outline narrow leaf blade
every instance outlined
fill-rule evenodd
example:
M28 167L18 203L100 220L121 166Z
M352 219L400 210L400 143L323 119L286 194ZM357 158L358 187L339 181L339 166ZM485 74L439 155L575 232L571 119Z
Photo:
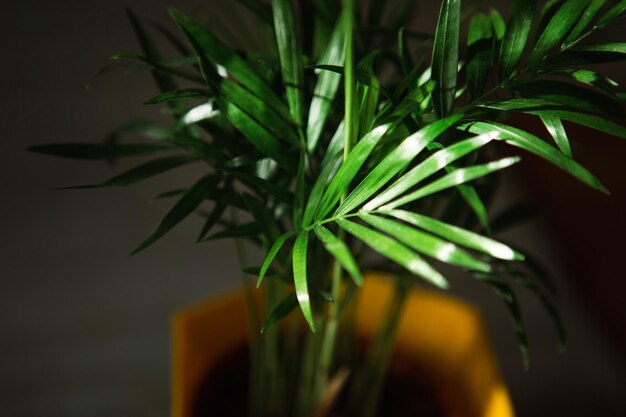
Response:
M564 154L570 158L572 158L572 153L571 148L568 137L562 122L558 117L547 115L541 115L540 117L546 128L555 141L555 142L559 148Z
M434 42L432 61L432 73L435 84L435 90L433 93L433 102L435 109L440 117L444 117L450 114L452 110L454 101L457 78L458 50L460 23L460 0L444 0L442 4Z
M476 150L490 142L496 136L492 133L488 132L486 134L480 135L457 143L441 150L432 155L411 170L405 174L385 190L374 198L363 207L362 211L365 212L373 210L397 197L417 184L421 181L460 158Z
M260 332L265 333L295 309L298 305L298 299L296 293L290 293L273 309L266 321L261 328Z
M461 119L463 115L455 115L437 121L428 125L404 140L378 164L356 188L350 193L346 199L337 210L335 214L340 215L348 212L358 206L384 186L388 181L401 171L431 142Z
M323 244L326 250L334 256L335 258L350 275L357 285L362 285L363 279L358 266L350 250L346 244L340 240L326 228L320 225L321 226L316 226L314 230L317 236Z
M491 272L491 267L487 264L470 255L452 243L444 241L434 236L393 220L381 217L371 214L365 214L358 216L372 226L394 237L394 238L415 250L442 262L473 270L487 272Z
M261 267L258 278L257 283L257 288L259 288L262 282L265 275L272 263L274 259L286 241L295 235L293 232L287 232L279 237L273 244L268 253Z
M340 219L336 221L342 228L382 255L392 260L416 275L419 276L428 282L442 289L447 289L449 285L446 279L417 254L402 244L388 237L359 224L345 219Z
M305 231L301 231L297 236L293 250L293 261L294 283L298 301L303 314L312 332L316 332L309 292L307 274L307 254L308 248L309 232Z
M314 219L318 220L321 219L328 214L339 200L341 196L347 189L349 185L384 134L390 129L390 124L378 126L360 140L341 166L337 173L330 183L323 196L319 206L317 214Z
M149 237L140 244L131 254L135 254L143 250L154 243L162 237L175 226L191 214L205 199L207 195L213 191L216 184L216 178L212 175L207 175L194 184L190 189L186 191L180 199L166 215Z
M325 126L340 84L341 78L340 74L322 70L319 72L309 110L306 135L307 135L307 147L309 152L313 152L316 148ZM343 35L345 19L340 17L323 54L318 64L327 65L340 66L344 65L345 55L345 44Z
M469 26L467 44L468 49L467 78L467 82L468 94L470 101L478 97L483 91L492 62L493 56L492 50L493 44L493 28L491 18L481 12L473 16Z
M511 157L483 164L464 168L460 168L450 172L442 177L423 187L409 194L381 207L382 210L392 209L432 194L485 176L499 170L507 168L521 160L519 157Z
M586 30L591 22L605 3L606 3L606 0L591 0L591 1L574 27L563 42L562 49L567 48L579 40Z
M559 43L576 23L584 11L589 0L568 0L563 3L552 17L546 27L541 34L530 54L527 60L527 66L530 68L535 68L539 65L542 58L553 48Z
M170 11L171 16L191 41L198 54L204 56L210 61L217 65L221 66L230 74L236 78L249 90L258 97L264 100L273 109L287 118L291 117L289 112L285 105L266 82L234 51L217 37L189 17L177 10L173 8Z
M292 0L273 0L272 5L275 31L283 80L286 87L287 99L292 117L296 124L302 126L304 76L303 72L302 53L302 43L298 24Z
M466 129L474 133L479 133L496 130L499 132L499 138L512 145L526 150L539 156L557 166L593 188L605 193L609 192L600 181L587 170L576 162L563 154L539 138L525 131L495 122L476 122L465 125L462 129Z
M147 155L165 151L170 151L174 149L172 146L161 144L126 144L108 143L96 144L74 143L60 143L56 144L37 145L28 148L29 152L39 153L69 159L100 160L114 160L121 157L129 157Z
M512 6L510 15L501 45L499 57L500 77L500 81L507 80L511 75L515 69L522 55L524 48L527 43L530 30L536 5L536 0L515 0Z
M494 240L459 227L445 223L433 218L403 210L382 211L382 212L395 217L408 223L421 228L452 242L478 251L489 255L495 258L512 261L513 260L522 261L524 256L507 246Z

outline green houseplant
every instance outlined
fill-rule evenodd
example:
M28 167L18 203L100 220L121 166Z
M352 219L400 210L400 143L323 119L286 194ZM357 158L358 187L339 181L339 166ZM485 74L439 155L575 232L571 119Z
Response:
M446 290L448 282L432 263L454 265L493 288L511 311L525 364L527 360L526 337L512 283L535 292L556 324L562 345L566 335L555 306L553 289L519 251L494 239L486 208L498 185L494 173L518 162L520 157L497 157L508 145L543 158L593 188L607 192L601 182L574 160L563 122L579 124L626 138L626 129L615 121L624 115L622 89L588 65L625 59L626 42L594 42L595 33L624 21L626 1L582 0L549 1L515 0L506 22L497 10L473 1L443 0L434 35L407 29L412 1L402 1L390 8L384 1L373 1L364 9L353 0L275 0L271 2L240 0L238 5L252 16L264 50L234 48L195 20L173 8L170 13L186 42L160 24L144 21L128 13L143 52L115 54L111 59L148 69L161 93L144 103L162 106L174 121L168 125L141 122L126 124L98 144L67 143L38 146L30 150L62 157L107 160L143 156L151 159L102 183L69 188L131 185L190 163L207 163L207 173L184 189L166 191L160 197L177 199L168 214L133 254L150 246L194 212L207 219L196 241L232 238L258 246L263 255L259 262L243 261L244 285L252 329L248 408L250 416L308 415L317 412L340 368L348 364L360 378L345 388L348 399L368 395L373 401L345 401L345 415L373 415L380 392L370 392L384 377L389 344L410 277ZM361 270L369 268L388 270L397 275L396 313L389 315L374 343L373 361L360 369L354 353L337 341L341 326L350 329L350 309L363 280ZM539 118L546 127L544 139L506 122L511 113ZM156 34L180 56L165 59L152 35ZM372 261L366 254L373 249L385 262ZM142 136L145 141L127 140L126 133ZM263 290L257 299L250 278Z

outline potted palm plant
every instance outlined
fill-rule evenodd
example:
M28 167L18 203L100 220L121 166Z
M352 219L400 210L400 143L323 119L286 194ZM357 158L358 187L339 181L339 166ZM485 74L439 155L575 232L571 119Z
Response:
M169 212L133 254L148 248L193 213L206 218L196 242L235 238L241 255L251 244L258 248L259 261L242 257L243 291L182 313L175 321L174 415L326 416L379 415L513 415L475 310L434 290L414 289L414 282L444 290L450 286L440 267L445 263L492 287L510 310L525 365L528 361L526 338L513 283L534 292L555 322L562 346L566 340L551 286L519 250L496 239L497 228L486 213L497 186L497 172L521 161L508 147L543 158L599 192L608 192L599 180L573 159L565 124L574 123L625 138L623 93L619 85L588 66L626 58L626 42L594 42L595 33L624 21L626 1L584 0L547 1L515 0L506 21L496 9L458 0L443 0L433 35L407 28L412 2L371 1L365 9L352 0L276 0L270 1L238 0L250 18L236 24L253 30L263 42L263 50L233 48L212 30L174 8L169 11L184 40L163 26L128 13L142 50L140 54L125 53L113 55L114 65L129 63L149 70L160 92L144 104L161 106L172 119L171 124L128 123L97 144L62 143L33 147L33 151L67 158L114 160L136 156L150 159L101 183L68 188L128 186L188 164L204 164L206 172L183 190L165 190L159 198L177 199ZM417 380L406 369L436 373L432 381L463 385L440 396L446 404L431 408L433 394ZM545 127L543 139L508 121L511 113L540 119ZM157 33L179 56L166 59L152 36Z

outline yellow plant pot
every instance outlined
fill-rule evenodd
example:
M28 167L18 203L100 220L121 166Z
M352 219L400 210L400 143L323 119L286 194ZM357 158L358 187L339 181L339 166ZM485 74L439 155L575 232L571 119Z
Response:
M426 369L451 417L514 417L507 389L503 383L480 316L476 309L465 303L435 291L414 289L408 298L398 329L395 348L404 357ZM232 350L245 344L248 340L246 311L243 293L238 291L183 311L173 318L172 417L190 417L196 392L202 381L219 363ZM357 307L357 333L367 340L373 335L385 310L386 302L392 294L393 288L389 280L383 277L370 275L366 278Z

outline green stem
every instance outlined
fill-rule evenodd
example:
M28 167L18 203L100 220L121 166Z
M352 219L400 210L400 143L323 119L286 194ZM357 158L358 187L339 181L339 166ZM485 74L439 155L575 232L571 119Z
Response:
M386 314L374 339L370 343L362 368L353 379L354 384L349 401L351 409L358 415L364 417L373 417L377 412L382 390L393 351L395 337L406 299L411 287L411 277L399 276L396 283L396 287L393 295L388 301Z
M356 133L355 114L356 116L355 101L356 86L354 80L354 41L353 37L354 15L354 0L344 0L342 17L346 19L345 32L345 62L344 77L345 111L344 163L354 146ZM342 272L339 262L335 260L333 265L331 281L331 292L334 302L328 309L328 316L321 346L320 355L314 387L315 398L318 401L328 383L335 350L339 313ZM341 228L337 236L341 241L345 241L345 234ZM345 193L341 200L345 200Z
M328 316L325 325L325 329L320 352L320 361L317 370L316 380L314 390L316 399L320 399L330 377L330 369L334 355L337 330L339 318L339 310L340 304L339 299L342 273L340 264L336 261L333 264L331 283L331 295L334 301L328 308ZM343 241L345 238L345 234L341 228L338 233L338 238Z
M248 409L248 415L252 417L260 415L262 408L262 389L263 385L262 360L263 353L259 333L260 325L255 298L253 292L253 283L247 274L242 273L241 275L248 318L248 322L250 339L250 347L249 351L250 359ZM235 239L235 243L238 261L241 266L247 265L246 254L242 243L240 239ZM235 209L231 209L231 221L237 224L237 217Z
M280 326L276 326L262 336L265 338L264 360L263 362L266 367L266 376L263 383L267 386L268 401L266 401L268 415L284 415L284 408L285 404L284 397L284 375L280 368L279 349ZM276 284L269 282L265 287L267 290L267 313L273 311L280 301L284 291L283 284Z
M309 331L306 333L300 371L297 390L296 401L296 416L307 416L311 415L313 409L317 399L314 395L314 387L315 383L314 379L318 356L317 354L319 345L319 333L313 333Z

